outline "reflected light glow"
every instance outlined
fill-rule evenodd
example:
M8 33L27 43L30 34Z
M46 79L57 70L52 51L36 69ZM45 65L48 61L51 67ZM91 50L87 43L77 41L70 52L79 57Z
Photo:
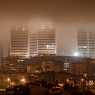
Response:
M12 80L9 78L7 78L7 81L10 82Z
M80 53L76 52L75 51L74 56L79 56L79 54Z
M20 82L25 84L26 83L26 79L24 78L23 77L20 81Z

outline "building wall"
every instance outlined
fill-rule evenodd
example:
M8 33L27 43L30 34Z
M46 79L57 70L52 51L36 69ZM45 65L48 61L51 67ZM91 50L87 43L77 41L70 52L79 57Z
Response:
M25 56L23 57L27 56L28 52L28 31L23 27L18 27L12 30L11 31L11 40L10 53L11 56Z
M24 73L22 74L27 73L29 74L33 73L48 72L48 71L61 72L67 72L67 74L74 75L84 75L82 74L87 73L87 75L91 76L95 76L95 60L84 58L71 57L63 56L64 57L60 56L41 56L37 57L33 57L29 59L20 59L13 57L9 58L7 63L3 64L3 73L6 74L13 74ZM68 64L69 62L69 66L67 63L67 66L65 66L67 62Z
M40 55L47 54L47 55L50 54L56 54L56 32L54 30L44 29L45 30L41 30L35 33L32 33L31 31L30 36L30 56Z
M95 58L95 32L91 31L82 31L78 32L78 49L80 56L86 57Z
M35 33L33 33L29 31L24 27L17 27L17 28L12 30L11 33L11 39L10 54L12 56L18 56L27 57L31 56L44 55L52 54L55 55L56 53L56 32L53 30L47 29L41 30Z

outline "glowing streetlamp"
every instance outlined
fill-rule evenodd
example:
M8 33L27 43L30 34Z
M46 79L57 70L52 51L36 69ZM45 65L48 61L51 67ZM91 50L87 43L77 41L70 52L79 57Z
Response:
M12 86L15 86L16 85L15 82L10 82L11 87Z
M10 87L11 80L12 79L8 78L7 77L8 87Z
M70 82L69 78L67 78L66 81L68 84Z
M10 82L12 80L9 78L7 78L7 81Z
M85 79L81 78L81 82L84 82L84 80Z
M19 81L23 84L27 83L26 82L26 79L24 78L23 78Z

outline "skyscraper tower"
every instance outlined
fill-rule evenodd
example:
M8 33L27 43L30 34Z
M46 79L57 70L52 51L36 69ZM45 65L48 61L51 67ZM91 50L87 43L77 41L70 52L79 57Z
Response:
M32 33L31 31L30 36L30 54L31 56L42 55L52 55L50 54L55 55L56 53L56 34L54 30L51 30L46 29L39 31L35 33Z
M55 55L56 53L56 34L54 30L52 29L43 29L37 32L33 32L29 31L23 27L19 27L17 28L12 30L11 33L11 39L10 54L12 56L27 57L31 56L46 55Z
M26 57L28 54L28 33L27 29L26 29L23 27L18 27L16 28L11 30L11 41L10 52L10 56L20 56L18 57L22 56L20 57Z
M95 32L93 31L91 32L81 31L79 32L78 33L78 47L80 56L86 57L95 58Z

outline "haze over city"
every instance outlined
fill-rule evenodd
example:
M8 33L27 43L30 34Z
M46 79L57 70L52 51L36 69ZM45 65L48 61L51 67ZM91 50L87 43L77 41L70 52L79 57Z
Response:
M95 95L95 0L0 0L0 95Z
M12 0L2 1L4 0L0 1L0 45L2 49L3 47L4 56L7 56L8 52L8 48L10 43L10 32L12 28L13 27L21 25L24 25L28 27L29 31L34 32L38 31L43 25L47 25L51 28L54 28L56 32L57 50L57 54L60 55L73 55L77 48L77 32L80 31L91 31L95 32L95 27L94 29L95 21L95 17L94 19L95 13L95 1L93 0L51 0L29 0L31 1L22 0L16 1Z

